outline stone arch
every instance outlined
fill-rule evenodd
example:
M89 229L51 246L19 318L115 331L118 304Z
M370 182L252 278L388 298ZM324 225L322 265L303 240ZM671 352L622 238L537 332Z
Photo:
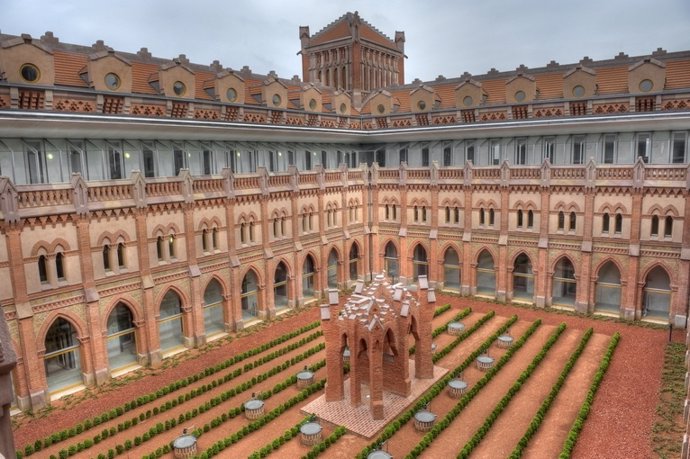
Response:
M123 230L119 230L115 232L110 232L106 231L102 232L98 237L96 245L101 246L105 245L107 239L109 241L108 243L112 245L121 242L129 243L131 240L128 233Z
M475 285L476 293L487 295L496 295L496 264L497 256L487 247L482 247L476 254L474 271L476 280ZM486 254L490 259L491 263L489 264L487 258L482 255Z
M86 341L89 337L87 326L78 315L68 310L51 311L45 318L37 334L37 353L45 353L45 343L47 332L55 321L59 318L61 318L71 323L77 332L77 336L80 341Z
M253 271L257 279L257 284L260 289L265 284L265 280L261 273L262 271L252 264L250 264L240 270L239 275L240 283L244 278L250 270Z
M386 327L383 334L384 338L384 346L383 350L384 354L391 355L395 357L398 355L397 342L397 337L395 331L390 327Z
M170 285L160 291L157 296L155 302L155 311L157 318L160 314L160 305L163 299L168 292L172 291L177 294L180 299L181 303L181 308L185 308L185 305L189 305L190 301L187 294L175 285Z
M101 317L101 330L105 336L107 333L107 322L110 315L117 305L121 303L127 306L131 310L135 324L141 324L144 320L144 313L140 305L132 298L128 295L123 295L115 298L107 304L107 306L103 309Z

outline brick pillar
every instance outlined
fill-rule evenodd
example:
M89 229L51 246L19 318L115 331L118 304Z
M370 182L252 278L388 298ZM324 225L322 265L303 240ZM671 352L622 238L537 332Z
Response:
M507 186L502 186L500 190L501 196L500 223L500 228L498 246L498 254L497 267L498 267L496 287L496 299L500 302L505 302L507 297L508 283L507 277L508 271L507 261L508 257L508 251L507 246L509 226L509 200L510 194Z
M409 260L411 258L408 253L407 235L407 214L408 210L407 197L407 187L405 184L401 184L399 188L399 192L401 204L400 215L399 250L398 256L399 260L399 280L404 283L408 283L412 276Z
M137 242L137 252L140 272L142 280L142 308L144 312L144 332L145 342L141 350L148 360L148 363L154 368L160 366L162 358L160 347L159 334L157 320L158 316L157 307L153 293L154 283L151 274L151 269L149 255L149 246L147 230L147 217L145 209L138 209L135 215L136 232Z
M434 305L429 303L430 294L427 279L420 275L418 296L419 304L419 313L417 326L419 338L416 348L415 357L415 378L420 379L428 379L433 378L433 365L431 349L432 343L432 322Z
M547 299L550 305L551 292L549 289L549 266L548 247L549 231L550 209L550 189L547 187L542 187L540 193L540 220L538 250L538 259L535 267L533 261L533 272L535 276L535 303L537 307L546 307Z
M688 300L689 290L688 283L690 280L690 224L684 224L683 228L680 266L677 281L678 289L673 298L673 302L671 306L672 322L675 328L684 328L688 318ZM690 193L687 189L684 193L685 203L685 209L690 209Z
M632 199L631 218L629 255L627 259L627 273L620 273L627 276L625 282L628 288L622 288L621 308L623 318L627 320L635 320L640 319L641 313L640 306L641 297L640 293L644 284L645 279L639 279L639 265L641 222L643 197L641 190L634 189L632 192Z
M467 296L472 294L475 287L474 262L471 243L473 222L473 190L471 184L464 185L464 193L463 220L464 230L462 238L462 251L461 292L462 295Z
M279 261L273 258L265 260L264 264L265 270L265 309L264 307L265 314L262 318L266 320L274 318L276 313L275 310L274 285L275 281L275 271Z
M430 240L430 253L428 257L428 278L436 281L440 281L441 277L439 274L439 247L437 235L438 235L439 224L438 211L439 213L438 198L438 185L431 185L431 225L429 238Z
M380 245L379 230L379 194L378 185L374 183L371 187L371 216L369 216L369 198L367 197L364 202L367 207L367 211L362 213L366 214L365 222L364 254L362 254L364 262L363 270L365 280L372 281L369 277L370 269L375 273L381 273L384 267L382 254L383 249ZM367 227L368 229L369 218L371 218L371 239L368 235ZM372 176L377 172L372 170Z
M372 341L376 342L376 345L370 342L370 347L368 351L369 359L369 377L370 409L374 420L379 420L384 418L383 394L383 352L382 348L383 336L377 336L375 340L373 334L370 337ZM375 330L378 331L377 335L381 335L381 330Z
M587 314L590 310L590 305L589 298L593 283L592 278L592 243L593 233L594 203L595 193L593 189L589 188L585 190L585 203L583 229L583 241L581 245L581 254L580 267L577 279L577 288L575 308L578 312Z
M234 211L235 201L234 197L227 197L224 202L226 227L226 239L229 263L229 270L228 289L230 290L225 292L223 305L226 327L226 331L233 331L238 329L237 324L237 316L240 305L237 300L239 299L236 288L236 280L237 274L236 269L239 265L239 260L236 254L236 229ZM241 321L241 311L239 315Z
M359 344L359 338L355 331L353 324L350 324L348 338L351 355L350 356L350 370L349 374L350 378L350 402L352 406L358 406L362 403L361 388L361 381L362 381L358 358L360 351Z
M196 232L194 226L194 207L193 203L189 203L184 206L183 211L185 239L185 245L188 268L190 279L190 289L189 300L190 304L182 308L185 313L184 322L186 335L184 338L186 347L194 347L205 344L206 340L203 312L203 294L201 290L200 277L201 273L198 265L197 254Z
M273 257L273 253L270 249L269 214L268 205L268 194L262 194L260 201L262 244L264 255L264 292L263 301L259 301L258 317L263 320L269 320L275 316L275 307L272 293L273 277L273 273L270 268L272 265L271 261ZM271 296L266 293L270 288Z
M337 310L326 305L320 305L327 310L322 312L322 328L326 345L326 368L327 384L325 389L326 401L339 401L344 399L343 368L343 346L340 341L339 330L337 322Z

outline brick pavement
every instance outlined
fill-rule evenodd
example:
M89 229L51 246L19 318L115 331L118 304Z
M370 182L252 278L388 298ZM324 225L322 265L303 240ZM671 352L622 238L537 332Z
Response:
M314 414L320 418L333 424L343 426L351 432L369 439L373 437L383 428L416 400L432 385L449 371L445 368L434 366L432 379L418 379L412 378L410 396L404 397L388 392L384 392L384 420L374 420L371 415L368 402L368 386L362 384L362 401L367 400L358 406L350 406L350 378L344 382L345 399L341 401L335 402L326 402L324 395L304 406L301 411L307 414ZM414 375L414 360L409 360L410 374Z

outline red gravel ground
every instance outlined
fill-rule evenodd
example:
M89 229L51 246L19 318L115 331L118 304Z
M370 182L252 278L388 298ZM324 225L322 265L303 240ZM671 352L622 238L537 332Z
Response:
M668 331L580 317L442 295L438 295L438 305L450 302L457 308L470 306L477 314L494 310L501 316L518 315L522 324L541 318L545 325L556 325L564 321L570 329L581 331L593 326L595 333L609 336L619 330L622 337L574 452L574 458L643 458L654 457L650 440L658 396L665 344L668 339ZM174 366L168 359L163 368L155 370L145 369L146 377L122 384L121 378L101 387L85 391L62 401L54 402L50 411L34 418L23 416L15 418L15 443L18 448L118 406L140 395L149 393L174 381L180 379L298 328L317 319L319 313L315 307L289 317L284 316L267 327L262 325L240 333L219 344L211 344L209 351L191 350L178 357ZM301 418L297 406L263 428L256 435L252 434L230 450L244 455L278 436ZM353 457L367 442L346 435L323 457ZM287 444L270 457L289 457L289 453L304 454L308 449ZM202 437L203 443L208 444L228 432L211 432ZM675 331L674 341L683 342L684 331ZM456 442L447 450L457 452L461 446ZM143 452L154 450L153 439ZM348 445L346 455L341 454L341 446ZM88 456L95 456L99 451L89 451ZM450 318L447 312L443 317L443 322ZM434 450L441 445L434 442ZM418 441L418 436L409 439ZM484 451L480 456L488 457Z

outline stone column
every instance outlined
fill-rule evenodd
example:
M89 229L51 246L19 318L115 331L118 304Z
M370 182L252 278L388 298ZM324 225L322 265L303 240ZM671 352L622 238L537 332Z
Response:
M585 190L585 203L583 229L583 241L581 247L581 255L579 275L578 276L576 300L575 307L578 312L585 314L589 312L590 308L589 298L590 294L592 271L592 245L593 231L594 203L595 193L593 189L589 188Z
M639 267L641 223L643 194L640 189L632 189L632 198L631 219L629 245L629 255L627 259L627 282L628 288L622 290L622 315L625 320L635 320L640 319L641 314L640 305L641 297L640 293L644 284L645 279L638 279L639 275Z

